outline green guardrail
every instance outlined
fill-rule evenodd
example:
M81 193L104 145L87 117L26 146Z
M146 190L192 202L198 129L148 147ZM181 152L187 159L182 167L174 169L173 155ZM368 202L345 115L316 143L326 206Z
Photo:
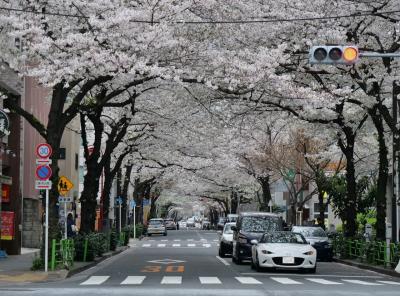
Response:
M74 242L72 239L66 239L59 241L58 241L54 239L52 240L51 249L51 260L50 267L53 272L56 269L59 264L62 264L64 267L69 268L74 265L74 257L75 253Z
M390 243L389 245L383 241L368 241L360 239L345 238L341 236L337 236L332 239L332 243L335 256L341 258L351 259L355 259L371 264L378 265L382 265L386 267L394 267L398 263L400 255L400 243Z

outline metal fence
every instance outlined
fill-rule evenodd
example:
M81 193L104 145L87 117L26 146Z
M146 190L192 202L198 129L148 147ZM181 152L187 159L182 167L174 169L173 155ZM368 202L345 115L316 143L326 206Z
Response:
M50 266L53 271L56 269L59 264L63 264L63 267L69 268L73 266L75 253L74 240L72 239L64 239L57 242L58 241L54 239L52 240L51 249L51 262Z
M357 259L362 262L369 263L367 264L381 265L387 267L395 267L399 261L400 253L400 244L392 243L388 244L383 241L368 241L360 239L345 238L342 236L337 236L332 240L334 253L336 257L340 258L351 259Z

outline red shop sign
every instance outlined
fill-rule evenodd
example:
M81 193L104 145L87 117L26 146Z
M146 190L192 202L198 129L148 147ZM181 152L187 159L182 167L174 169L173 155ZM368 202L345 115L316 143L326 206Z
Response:
M14 237L14 212L4 211L2 211L1 214L1 240L12 240Z
M10 203L10 194L11 186L7 184L2 184L2 202L8 203L9 201Z

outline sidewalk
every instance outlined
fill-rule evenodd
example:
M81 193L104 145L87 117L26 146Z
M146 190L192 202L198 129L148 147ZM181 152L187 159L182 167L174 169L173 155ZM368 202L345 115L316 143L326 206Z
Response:
M364 269L372 271L383 274L389 275L395 277L400 277L400 274L396 272L393 267L392 269L383 267L384 266L371 265L364 262L361 262L357 260L345 259L333 258L333 261L336 262L352 266L357 267L361 269Z
M74 265L68 270L62 269L48 272L40 271L33 271L31 270L33 259L40 253L39 249L29 249L23 248L21 251L21 255L10 255L6 258L0 259L0 286L9 285L24 284L36 282L45 282L61 280L87 269L98 264L100 262L108 258L118 254L129 248L127 247L118 247L116 251L106 253L101 257L96 257L94 261L88 262L74 262Z

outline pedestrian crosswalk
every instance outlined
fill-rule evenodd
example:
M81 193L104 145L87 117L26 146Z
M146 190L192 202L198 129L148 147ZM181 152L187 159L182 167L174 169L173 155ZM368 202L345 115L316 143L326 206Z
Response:
M130 243L130 247L137 248L206 248L219 247L219 240L204 240L206 239L197 240L189 239L185 241L175 239L170 241L166 240L146 240L139 242Z
M195 277L169 276L163 276L159 278L150 276L128 276L120 281L122 279L112 279L112 277L103 275L101 276L91 276L79 284L83 286L92 286L107 285L107 282L112 281L114 285L117 281L117 285L136 285L149 284L153 285L158 283L162 285L182 285L186 282L193 284L194 281L201 285L220 285L227 284L231 285L232 281L237 284L242 285L256 285L271 284L271 283L283 285L303 285L307 284L328 285L345 285L343 284L361 286L400 286L400 281L379 280L377 279L355 279L337 278L328 280L320 277L309 277L303 278L301 277L291 278L283 276L275 276L259 278L248 276L240 276L222 279L218 277L206 276Z

